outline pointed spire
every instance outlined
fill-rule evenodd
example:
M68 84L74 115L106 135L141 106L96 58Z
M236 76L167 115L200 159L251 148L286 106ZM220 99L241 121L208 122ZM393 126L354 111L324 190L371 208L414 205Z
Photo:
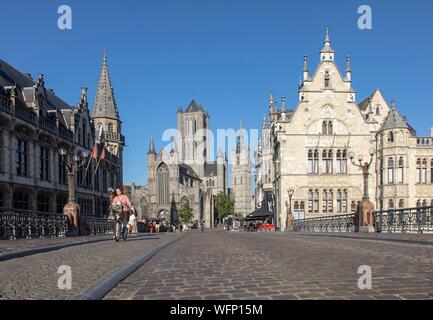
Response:
M273 92L271 91L269 91L269 107L271 115L273 112L274 114L274 107Z
M84 87L84 85L81 89L80 108L81 106L83 109L87 109L88 108L88 104L87 89L88 91L87 87Z
M115 119L119 119L118 111L110 78L108 69L107 60L107 54L105 49L104 51L102 68L100 74L98 86L94 104L93 113L93 117L107 117Z
M333 61L334 59L334 51L331 46L331 43L329 33L329 28L326 28L326 32L324 44L324 48L321 51L321 61L325 61L323 60L329 61Z
M266 129L267 127L267 119L265 114L263 118L262 129Z
M280 111L284 112L286 111L285 108L285 96L284 96L281 98L282 102L282 110Z
M349 54L348 54L346 58L346 73L348 73L352 71L351 68L351 58Z
M329 34L329 28L327 27L326 29L325 42L324 41L325 46L328 45L330 45L331 44Z
M153 139L152 137L150 140L150 145L148 153L148 155L156 155L156 153Z
M306 72L310 71L308 69L308 56L306 55L304 55L304 67L303 71Z

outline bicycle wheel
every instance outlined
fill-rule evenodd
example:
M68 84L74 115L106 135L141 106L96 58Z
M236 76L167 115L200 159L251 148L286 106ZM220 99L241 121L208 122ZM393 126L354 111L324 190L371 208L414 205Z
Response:
M116 222L115 227L115 241L118 242L119 242L121 234L121 226L120 222Z

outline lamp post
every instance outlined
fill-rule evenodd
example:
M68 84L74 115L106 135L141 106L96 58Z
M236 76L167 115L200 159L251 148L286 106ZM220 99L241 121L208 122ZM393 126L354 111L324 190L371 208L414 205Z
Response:
M374 226L374 204L370 201L368 184L369 176L369 170L371 166L375 152L376 151L372 148L369 153L370 155L370 160L363 162L363 156L361 155L358 156L358 163L354 162L355 154L352 152L349 153L349 157L353 165L360 168L363 174L363 179L364 189L362 201L358 206L355 216L354 226L355 228L355 232L364 232L371 233L375 231Z
M360 154L358 157L358 164L354 161L355 155L354 151L349 153L349 157L353 165L358 167L363 171L364 187L363 200L367 200L368 201L370 199L369 194L368 188L369 178L369 170L371 166L375 152L374 148L370 149L370 160L363 163L363 156Z
M289 199L289 203L286 202L287 209L286 214L286 231L289 231L289 225L291 225L292 217L292 198L294 194L295 190L293 188L289 188L288 193Z
M68 190L69 194L68 201L63 210L63 214L68 217L70 222L70 226L71 226L78 231L78 235L81 235L80 220L80 209L76 201L76 178L75 180L76 173L79 168L84 166L87 162L87 158L89 157L89 153L84 151L78 154L71 155L66 149L62 148L58 150L61 157L67 157L67 161L65 162L65 166L67 171L68 179Z

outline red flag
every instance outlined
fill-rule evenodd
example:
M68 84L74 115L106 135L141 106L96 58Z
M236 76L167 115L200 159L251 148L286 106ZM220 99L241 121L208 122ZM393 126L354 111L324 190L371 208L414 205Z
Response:
M96 160L97 160L98 148L96 143L95 142L91 155L91 157L95 159Z
M100 161L104 161L106 156L105 151L105 146L103 146L103 149L101 153L100 160Z

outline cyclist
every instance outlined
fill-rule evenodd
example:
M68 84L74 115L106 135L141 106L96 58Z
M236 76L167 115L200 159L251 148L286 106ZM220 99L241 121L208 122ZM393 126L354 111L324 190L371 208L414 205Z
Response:
M132 210L132 204L127 195L125 195L122 187L120 187L115 190L115 195L112 201L112 206L117 206L121 205L122 207L122 211L120 215L120 220L126 223L128 223L130 214L131 214Z

